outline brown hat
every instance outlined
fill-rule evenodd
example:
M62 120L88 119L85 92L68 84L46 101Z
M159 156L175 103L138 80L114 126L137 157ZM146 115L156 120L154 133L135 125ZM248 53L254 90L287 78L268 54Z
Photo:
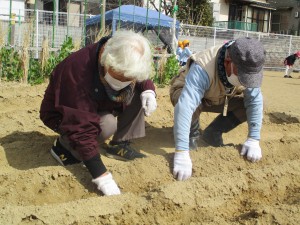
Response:
M266 52L265 52L263 44L257 39L252 38L248 37L243 37L234 41L228 48L231 59L237 67L238 71L238 77L241 84L246 87L252 88L261 86L263 75L263 67L265 60L265 56Z

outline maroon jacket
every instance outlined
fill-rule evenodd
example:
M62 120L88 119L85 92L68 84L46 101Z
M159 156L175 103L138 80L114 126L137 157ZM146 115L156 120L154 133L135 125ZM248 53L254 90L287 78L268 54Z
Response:
M78 151L85 162L98 154L98 144L96 137L100 134L101 130L99 125L100 117L97 112L104 111L111 111L117 109L121 109L125 106L121 103L114 102L109 99L99 78L99 73L104 76L104 70L102 66L98 71L98 55L101 48L109 38L103 38L98 43L90 45L72 54L59 64L57 66L51 74L50 82L45 92L44 98L41 105L40 112L40 117L46 126L62 135L67 135L73 148ZM136 85L136 91L141 92L145 90L155 90L152 80L147 80Z

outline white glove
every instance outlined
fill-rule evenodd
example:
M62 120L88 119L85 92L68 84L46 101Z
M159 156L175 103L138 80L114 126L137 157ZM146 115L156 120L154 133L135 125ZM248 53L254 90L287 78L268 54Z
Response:
M143 92L142 92L140 96L142 104L143 110L144 108L145 114L146 116L150 116L150 114L156 110L157 106L155 95L154 91L152 90L147 90Z
M101 176L97 178L92 180L92 182L96 184L99 191L100 190L105 195L117 195L121 194L120 190L117 185L113 179L112 174L110 173L106 174L108 175Z
M189 151L182 151L178 152L175 152L174 159L174 165L173 174L174 178L177 178L177 180L182 181L187 179L191 177L192 173L192 164L191 159L189 153Z
M243 156L246 155L248 160L254 162L258 161L262 158L262 154L261 147L259 145L259 141L252 138L248 138L243 145L242 149L240 154Z

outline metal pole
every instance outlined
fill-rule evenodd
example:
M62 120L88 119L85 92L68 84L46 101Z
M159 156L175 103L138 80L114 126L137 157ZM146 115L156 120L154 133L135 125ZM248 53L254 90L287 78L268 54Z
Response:
M18 28L20 31L21 21L20 10L19 8L18 21ZM20 46L21 45L20 40L20 32L18 32L18 45Z
M67 15L67 37L69 37L69 24L70 10L70 0L68 0Z
M120 14L121 16L121 0L119 0L119 16L118 27L118 31L120 29L121 21Z
M52 48L54 48L54 43L55 33L56 15L55 16L56 12L56 0L53 0L53 10L52 25Z
M290 35L289 46L289 54L287 55L291 55L292 39L292 35Z
M103 5L102 0L99 0L99 16L100 14L99 19L100 31L99 29L100 33L102 29L102 23L103 11L102 13Z
M38 12L38 10L35 11L37 11L36 14L36 18L35 16L36 20L36 58L39 58L38 55L39 57L38 53L39 45L39 41L38 37L39 33L38 20L38 15L39 17Z
M56 0L56 26L58 26L58 22L59 18L58 20L59 10L59 0Z
M216 44L216 36L217 30L216 32L216 27L214 27L214 33L213 46L217 45Z
M149 0L147 0L147 5L146 18L146 35L148 35L148 16L149 4Z
M173 54L176 54L176 46L177 44L175 40L176 38L175 33L176 35L176 12L177 11L173 10L173 20L172 35L172 46ZM177 5L177 0L174 0L174 4L173 8L174 10Z
M159 42L160 28L160 23L161 9L161 3L162 5L161 0L159 0L159 13L158 28L158 32L157 41L157 45Z
M102 1L101 16L101 28L100 30L103 35L105 31L105 20L106 4L106 0L100 0Z
M83 30L84 35L83 42L83 46L85 46L86 32L86 18L87 4L87 0L85 0L84 5L84 28L83 26L84 32Z
M11 36L12 22L12 17L11 19L12 15L12 0L10 0L10 5L9 20L9 26L8 37L8 41L6 42L11 43Z
M38 35L39 31L38 30L38 17L37 4L37 0L35 0L34 10L35 22L35 26L36 30L35 28L36 36L36 54L35 58L38 58Z
M135 0L134 0L134 4L133 13L133 29L135 32L135 8L136 4Z

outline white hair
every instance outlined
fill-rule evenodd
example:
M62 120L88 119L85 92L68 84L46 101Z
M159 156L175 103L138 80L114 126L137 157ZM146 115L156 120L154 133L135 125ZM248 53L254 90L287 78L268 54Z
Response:
M148 79L152 75L153 69L152 60L153 62L152 54L149 41L145 37L140 34L128 30L126 31L117 31L107 42L104 47L104 50L101 56L101 65L105 67L110 68L116 72L123 73L125 77L133 78L142 81Z

